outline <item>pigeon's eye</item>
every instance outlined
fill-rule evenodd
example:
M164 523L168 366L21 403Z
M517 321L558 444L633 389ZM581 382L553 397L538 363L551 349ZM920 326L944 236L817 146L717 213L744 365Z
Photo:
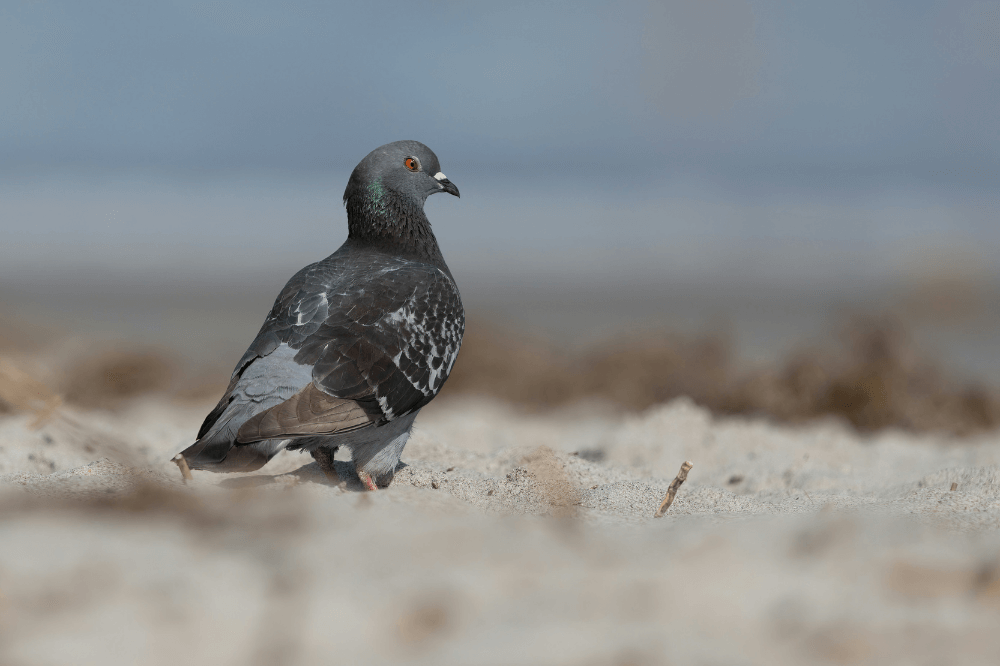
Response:
M416 172L420 170L420 165L417 159L413 157L409 157L404 160L404 164L408 170Z

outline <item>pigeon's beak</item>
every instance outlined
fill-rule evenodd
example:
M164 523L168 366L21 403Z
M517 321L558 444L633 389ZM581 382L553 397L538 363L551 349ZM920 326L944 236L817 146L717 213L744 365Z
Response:
M442 191L446 192L460 198L459 189L441 172L437 172L433 177L437 182Z

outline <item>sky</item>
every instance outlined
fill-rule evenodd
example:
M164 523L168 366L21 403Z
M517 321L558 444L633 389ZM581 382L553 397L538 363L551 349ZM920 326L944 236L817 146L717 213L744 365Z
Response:
M463 194L461 202L431 200L427 205L446 254L473 269L504 257L589 272L593 254L610 248L630 264L684 266L710 274L738 264L745 274L800 275L826 265L821 278L910 262L933 247L959 248L989 263L1000 245L1000 2L694 0L687 2L223 2L11 1L0 3L0 226L8 240L0 254L7 271L29 272L57 257L62 265L188 271L289 265L315 251L317 234L329 234L331 252L344 234L340 196L349 171L372 147L401 138L428 143Z

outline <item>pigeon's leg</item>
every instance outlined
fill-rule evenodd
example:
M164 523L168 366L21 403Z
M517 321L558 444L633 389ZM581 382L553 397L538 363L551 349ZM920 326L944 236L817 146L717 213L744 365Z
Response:
M370 474L358 468L357 472L358 476L361 481L369 491L375 491L378 489L377 485L373 479Z
M358 476L364 485L370 490L375 490L380 487L384 488L389 486L393 480L396 467L398 466L402 445L390 445L379 450L375 457L366 460L355 457L355 463ZM404 438L402 444L406 443Z
M328 480L335 484L339 484L341 480L334 466L334 457L337 447L329 447L321 446L312 450L311 454L316 461Z
M410 415L402 424L405 429L388 441L384 440L364 443L357 447L352 449L352 455L359 478L368 490L375 490L380 487L386 488L393 480L395 471L400 461L401 454L409 436L409 432L416 414Z

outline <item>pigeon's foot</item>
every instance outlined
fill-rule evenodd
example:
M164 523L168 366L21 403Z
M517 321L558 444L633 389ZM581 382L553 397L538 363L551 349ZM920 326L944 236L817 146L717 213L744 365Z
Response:
M334 455L337 448L325 447L317 447L311 451L311 454L318 464L320 468L324 473L329 481L335 484L341 483L341 480L334 466Z
M368 473L364 471L359 469L357 472L358 476L361 481L369 491L376 491L378 487L374 480Z

